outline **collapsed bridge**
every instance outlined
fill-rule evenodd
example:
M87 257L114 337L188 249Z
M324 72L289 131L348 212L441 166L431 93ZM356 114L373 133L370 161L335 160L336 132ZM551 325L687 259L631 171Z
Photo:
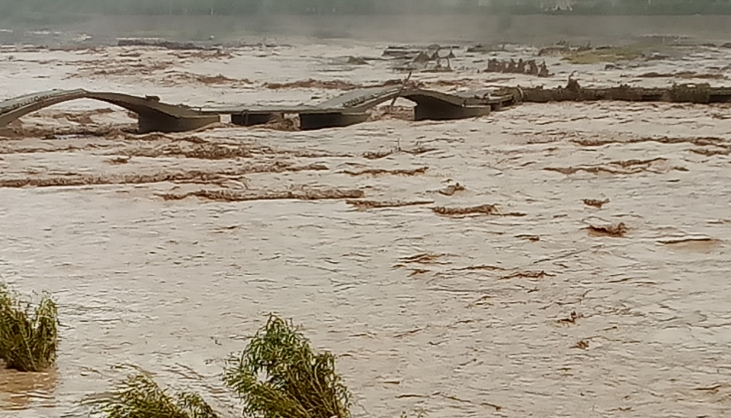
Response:
M30 113L64 102L80 99L93 99L119 106L137 114L139 132L178 132L191 131L219 122L222 115L229 115L233 124L244 126L253 126L267 123L285 115L297 115L300 120L300 129L307 130L349 126L366 121L369 116L369 110L385 102L402 98L414 102L414 120L450 120L477 117L523 102L545 103L559 101L590 101L603 100L648 102L652 101L706 104L731 102L731 87L712 87L707 84L689 84L677 85L667 88L646 88L623 86L604 88L583 88L574 80L569 80L568 86L550 89L536 88L504 87L496 90L475 91L463 93L446 93L426 89L401 86L377 87L354 90L315 105L275 106L248 106L242 105L213 108L197 108L184 105L163 103L155 96L141 97L111 92L94 92L81 89L71 90L55 90L26 95L0 102L0 128L6 127L12 122Z
M220 115L230 115L232 123L244 126L250 126L267 123L272 119L287 114L297 114L300 118L300 128L305 130L347 126L367 120L368 110L386 101L403 98L416 103L414 116L416 120L447 120L483 116L514 102L513 95L493 96L488 92L465 94L452 94L422 89L391 87L380 87L352 91L314 106L266 107L234 106L206 109L163 103L155 96L142 97L110 92L94 92L81 89L71 90L55 90L31 94L0 102L0 128L32 112L64 102L81 99L93 99L119 106L137 114L139 132L178 132L195 130L220 121Z
M454 94L416 88L384 87L376 87L351 91L334 98L313 106L275 107L233 107L207 110L203 113L231 114L232 123L245 126L250 126L266 123L272 119L287 114L298 114L300 119L300 128L305 130L347 126L366 121L369 116L367 111L385 102L400 98L415 102L414 120L454 120L488 115L491 111L498 110L515 103L514 96L509 94L497 96L488 91Z

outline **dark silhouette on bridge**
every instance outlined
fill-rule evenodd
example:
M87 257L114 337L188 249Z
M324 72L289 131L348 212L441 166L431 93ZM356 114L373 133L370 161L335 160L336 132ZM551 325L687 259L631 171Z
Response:
M92 92L81 89L73 90L55 90L27 95L0 102L0 128L21 117L44 108L68 101L80 99L94 99L121 107L137 114L138 118L138 128L140 132L179 132L195 130L220 121L220 116L226 114L231 116L232 123L245 126L250 126L267 123L274 118L289 114L299 114L301 130L346 126L362 122L368 119L368 110L387 101L402 97L415 103L414 120L449 120L482 116L515 102L514 96L491 96L488 92L464 94L450 94L421 89L394 87L380 87L352 91L313 106L273 107L256 107L240 106L221 108L198 109L183 105L164 104L155 96L140 97L110 92Z

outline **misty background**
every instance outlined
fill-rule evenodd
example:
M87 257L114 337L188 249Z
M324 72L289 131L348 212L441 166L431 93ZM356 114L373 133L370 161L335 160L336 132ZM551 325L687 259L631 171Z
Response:
M93 14L118 15L224 15L286 14L323 15L386 14L497 13L525 14L544 13L674 15L731 13L731 0L52 0L0 0L0 14L6 19L12 17L32 21L51 21L66 18L82 19Z
M300 36L335 39L383 40L412 42L427 41L523 42L548 43L566 39L622 39L651 34L662 34L728 41L726 33L731 21L731 0L50 0L0 0L0 43L18 42L29 37L28 32L51 31L56 43L70 43L80 34L93 37L97 43L104 43L121 36L157 37L204 41L228 41L248 36L271 37ZM54 42L47 33L36 33L50 43Z

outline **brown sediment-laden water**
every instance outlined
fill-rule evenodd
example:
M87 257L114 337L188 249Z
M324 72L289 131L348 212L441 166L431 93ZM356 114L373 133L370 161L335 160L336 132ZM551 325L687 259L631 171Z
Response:
M616 102L526 103L482 118L445 122L408 121L409 102L397 102L395 115L379 108L369 122L346 128L301 132L292 120L248 129L224 124L189 134L135 134L131 115L102 103L77 101L40 111L13 123L0 140L0 278L25 293L49 290L58 301L62 327L57 369L29 375L0 370L0 416L35 417L75 416L86 411L83 403L127 375L120 365L135 364L155 374L161 383L195 388L223 410L238 411L221 387L220 366L273 311L304 325L315 346L339 354L339 370L355 396L356 416L391 417L422 410L430 417L503 416L720 416L731 407L731 386L727 378L731 355L731 290L727 284L731 222L731 107L727 104ZM320 44L185 51L132 46L67 51L0 47L0 84L3 98L54 88L81 88L158 96L167 102L206 106L252 103L261 105L316 103L354 87L386 84L405 77L391 58L381 56L386 44ZM691 82L731 87L725 75L731 50L707 46L674 48L659 55L583 56L579 64L560 55L539 55L540 48L510 46L478 53L456 48L450 71L415 72L411 81L442 91L521 86L565 87L570 75L585 88L608 88L626 84L649 88ZM550 76L485 71L489 59L545 59Z

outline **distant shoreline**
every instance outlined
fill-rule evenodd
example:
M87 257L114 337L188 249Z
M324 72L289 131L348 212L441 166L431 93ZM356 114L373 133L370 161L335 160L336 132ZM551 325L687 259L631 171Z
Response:
M158 37L172 40L230 42L287 42L289 38L332 42L455 43L491 43L509 42L536 45L550 45L560 40L593 44L631 42L650 35L686 38L699 42L704 41L723 43L731 41L731 34L727 29L731 24L731 15L703 16L612 16L538 15L419 15L356 16L292 16L284 15L248 16L117 16L89 15L83 20L63 21L45 21L33 23L4 19L0 21L0 44L24 42L47 45L62 45L71 43L83 36L88 44L109 44L122 37Z

